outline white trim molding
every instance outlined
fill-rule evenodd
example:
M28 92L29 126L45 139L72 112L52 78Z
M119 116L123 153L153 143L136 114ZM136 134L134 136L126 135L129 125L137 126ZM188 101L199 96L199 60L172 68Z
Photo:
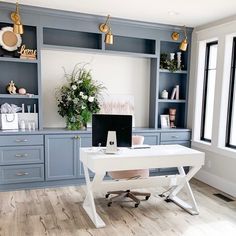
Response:
M236 197L236 183L234 183L230 181L218 176L208 172L204 170L200 170L195 176L195 178L203 182L220 190L234 197Z

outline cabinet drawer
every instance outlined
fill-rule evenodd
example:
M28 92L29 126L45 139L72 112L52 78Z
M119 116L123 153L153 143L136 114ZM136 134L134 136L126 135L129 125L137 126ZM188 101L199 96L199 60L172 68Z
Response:
M0 146L14 146L31 145L43 145L43 135L8 135L10 136L3 135L5 136L0 136Z
M166 133L164 132L162 133L161 134L161 142L164 141L173 141L178 140L176 141L181 140L190 140L190 132L166 132Z
M1 166L0 169L0 173L1 177L0 182L2 184L14 183L31 182L40 181L44 181L44 165L42 164L36 164L34 165L26 165L6 166Z
M178 144L186 147L190 147L191 145L190 146L190 141L165 141L160 143L162 144L160 145L165 145Z
M39 163L43 163L44 161L44 151L42 146L23 146L21 147L0 147L0 165L22 164Z

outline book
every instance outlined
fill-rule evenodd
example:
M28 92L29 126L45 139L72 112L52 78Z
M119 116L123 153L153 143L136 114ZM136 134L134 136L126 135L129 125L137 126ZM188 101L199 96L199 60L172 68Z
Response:
M176 100L179 100L179 85L176 85Z
M172 101L175 97L177 88L176 90L176 88L173 88L171 95L171 96Z

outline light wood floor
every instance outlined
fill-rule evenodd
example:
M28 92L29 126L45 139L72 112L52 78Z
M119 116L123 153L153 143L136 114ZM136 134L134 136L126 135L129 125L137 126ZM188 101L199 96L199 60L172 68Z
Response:
M61 235L65 236L69 235L90 236L127 236L131 235L144 236L150 235L155 236L164 235L166 236L179 235L189 236L216 235L236 236L236 201L228 203L211 194L220 192L219 191L193 179L191 183L200 209L200 215L192 216L187 213L173 203L167 203L157 195L164 189L152 190L152 197L147 201L143 201L138 208L134 208L132 202L126 202L121 205L116 203L111 207L107 207L107 200L100 195L96 201L98 212L107 225L104 229L95 229L93 225L82 208L82 202L85 194L83 187L67 187L7 192L0 192L0 236L7 235L17 236L26 235L32 236L37 235Z

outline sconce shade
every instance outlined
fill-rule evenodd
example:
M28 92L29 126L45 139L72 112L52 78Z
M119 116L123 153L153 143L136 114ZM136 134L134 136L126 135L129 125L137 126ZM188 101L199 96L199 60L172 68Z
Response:
M13 28L13 32L16 34L23 34L24 33L23 26L22 24L14 24Z
M111 44L112 46L113 42L113 38L114 38L112 33L111 32L110 30L105 36L105 43L107 44Z
M187 39L185 39L187 38L183 39L179 47L180 50L185 51L187 50L188 42L187 44Z

